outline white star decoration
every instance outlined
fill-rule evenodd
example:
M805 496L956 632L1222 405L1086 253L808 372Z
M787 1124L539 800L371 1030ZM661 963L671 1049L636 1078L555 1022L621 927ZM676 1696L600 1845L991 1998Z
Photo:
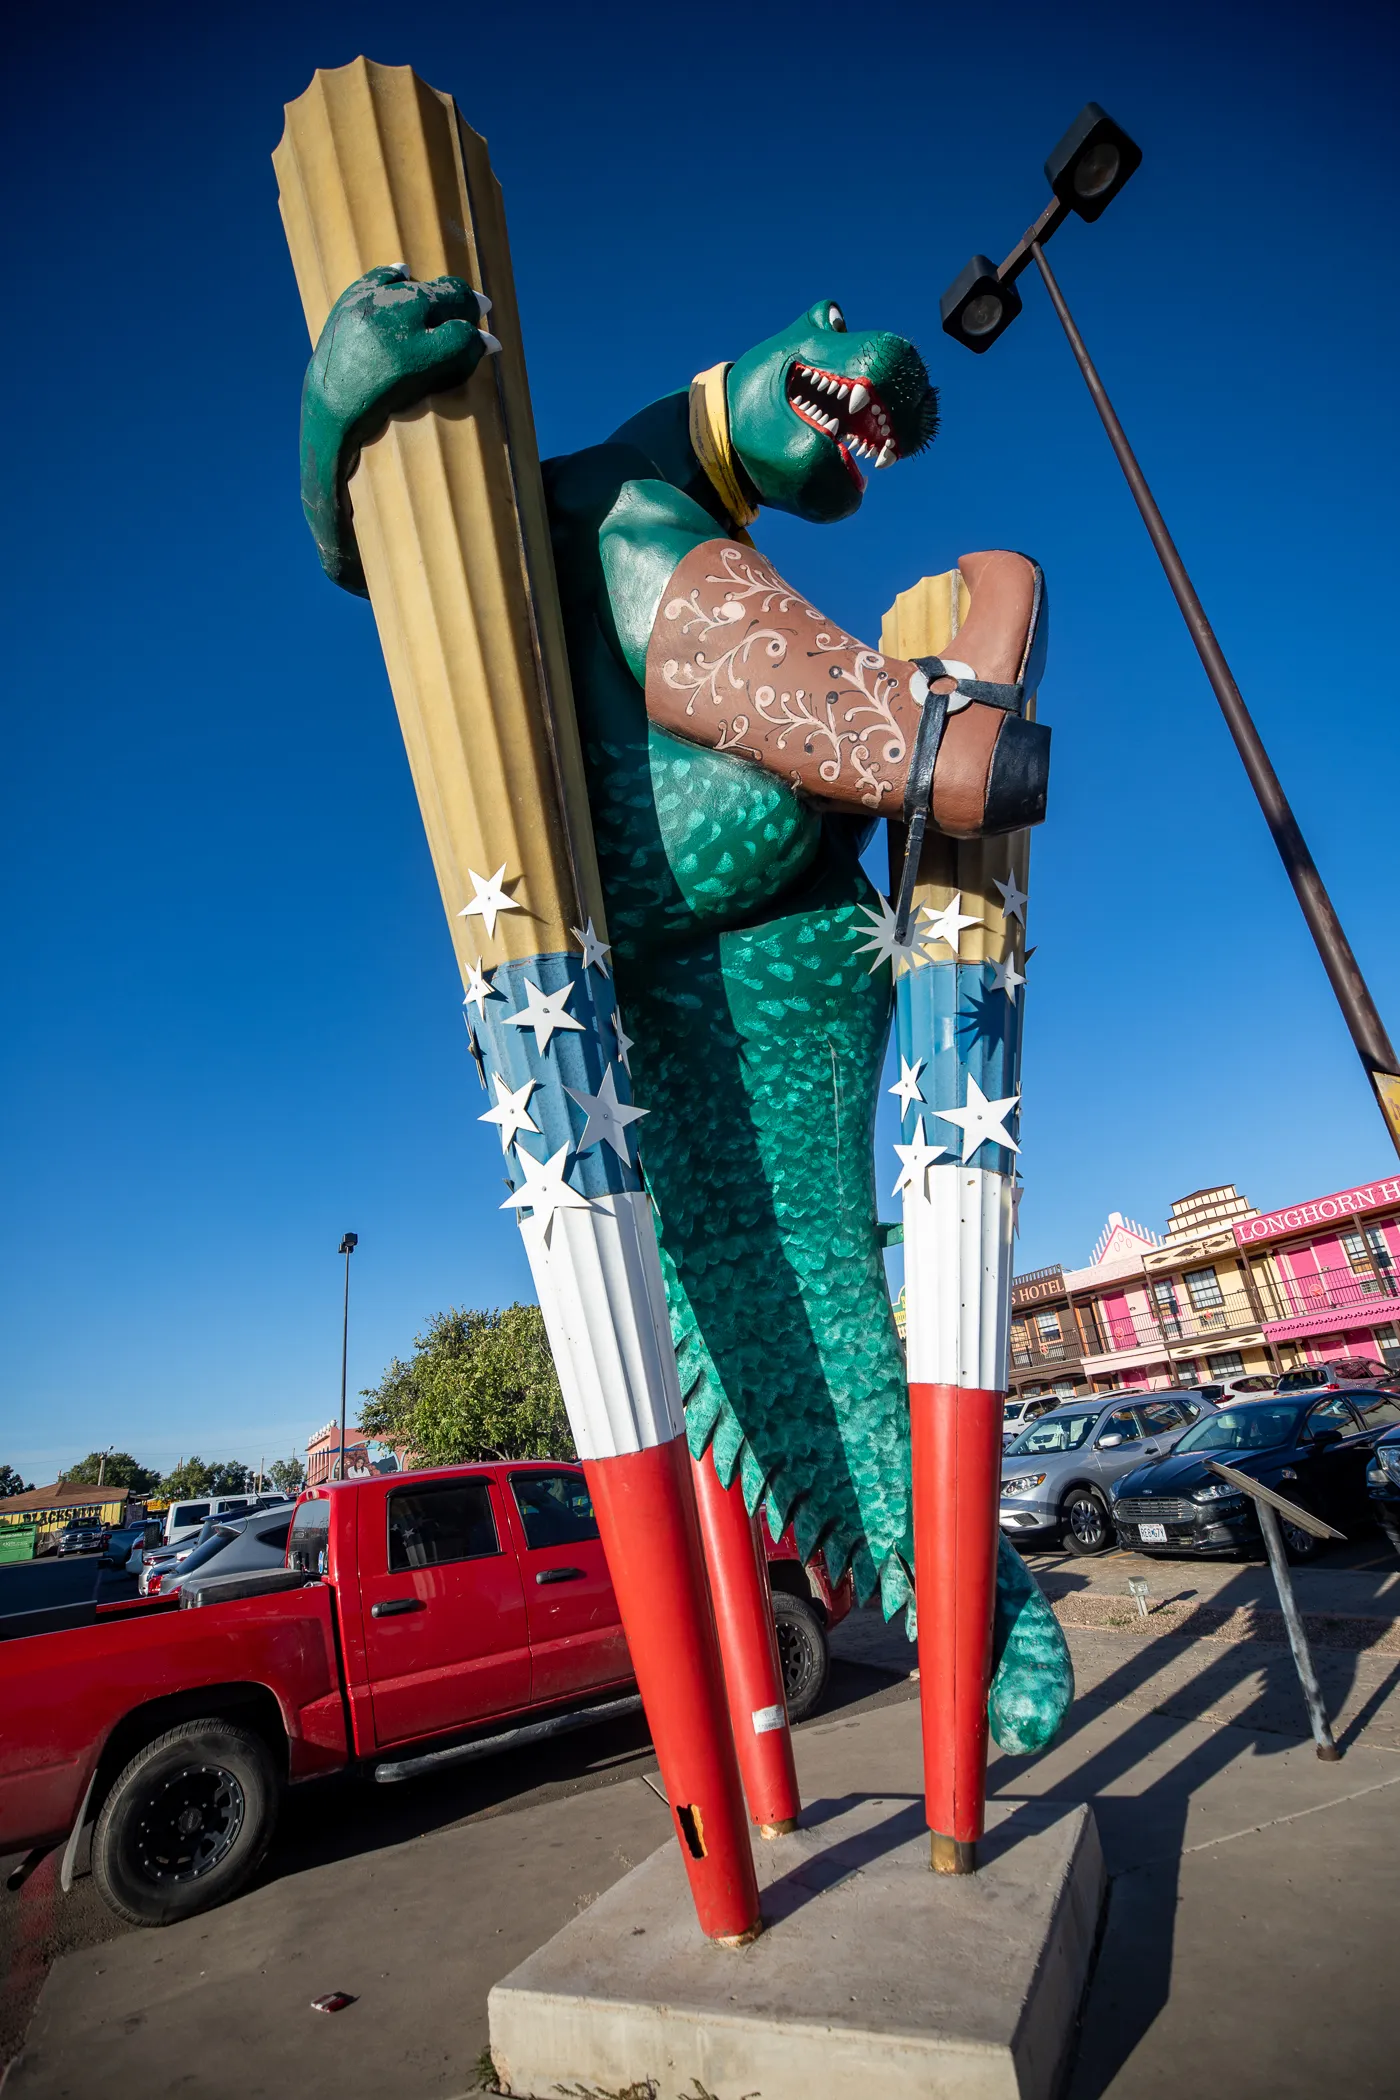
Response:
M902 1115L907 1114L916 1102L922 1104L924 1099L918 1085L918 1077L926 1060L918 1059L911 1068L901 1054L900 1061L900 1076L898 1082L886 1091L899 1098Z
M875 959L870 966L871 974L884 961L894 965L903 960L911 969L919 966L925 959L920 951L921 937L917 931L918 913L913 916L903 941L896 938L896 914L890 902L883 897L878 897L879 915L866 907L861 908L868 922L867 937L860 945L860 951L874 951Z
M630 1050L635 1040L626 1034L622 1024L620 1013L615 1012L613 1016L613 1028L616 1040L618 1061L630 1076Z
M631 1165L626 1134L627 1127L650 1112L618 1101L613 1068L608 1065L596 1096L568 1087L563 1090L586 1112L587 1123L577 1148L580 1153L597 1143L608 1143L625 1164Z
M976 918L962 913L962 892L957 892L940 912L926 906L920 907L927 923L922 938L926 945L941 940L950 947L954 956L958 957L961 931L966 927L983 923Z
M1005 1127L1005 1119L1017 1106L1020 1095L989 1101L969 1072L967 1082L967 1100L964 1108L944 1111L932 1111L935 1115L956 1125L962 1130L962 1160L965 1164L984 1142L1003 1144L1014 1153L1020 1149Z
M602 941L595 934L593 922L590 915L585 929L571 928L573 935L582 944L582 962L585 970L590 967L597 967L606 978L611 975L606 959L612 945Z
M989 966L993 974L991 989L1003 991L1014 1006L1016 1002L1016 989L1026 982L1025 976L1017 971L1014 964L1014 958L1009 957L1003 962L990 961Z
M519 910L524 908L505 893L502 885L507 866L503 863L491 877L484 878L469 868L467 873L475 891L472 898L456 915L463 917L478 915L484 920L488 937L494 938L497 917L501 912Z
M518 1090L512 1091L498 1073L493 1072L492 1077L497 1097L497 1105L481 1115L478 1119L499 1126L503 1153L520 1132L540 1134L525 1105L538 1082L530 1079Z
M1028 901L1028 895L1018 887L1014 874L1005 882L994 878L994 886L1001 894L1003 916L1008 920L1014 917L1025 927L1024 907Z
M536 1229L547 1244L555 1213L565 1209L588 1210L592 1208L588 1198L570 1186L564 1179L564 1165L569 1149L567 1144L542 1163L517 1144L516 1158L525 1175L525 1185L511 1194L500 1207L531 1210L530 1227Z
M563 1011L574 989L573 981L567 983L547 996L534 981L526 978L524 982L527 1007L503 1018L508 1024L535 1030L537 1049L541 1054L547 1050L553 1033L562 1030L585 1033L583 1024Z
M913 1141L908 1145L897 1144L894 1148L903 1165L892 1194L899 1195L907 1188L912 1190L918 1200L928 1200L927 1172L932 1163L946 1154L947 1147L929 1144L926 1137L924 1118L919 1116Z
M481 957L475 965L468 965L468 975L466 995L463 1002L464 1007L470 1004L476 1004L479 1014L484 1011L484 1004L487 998L494 995L494 988L489 978L484 975Z

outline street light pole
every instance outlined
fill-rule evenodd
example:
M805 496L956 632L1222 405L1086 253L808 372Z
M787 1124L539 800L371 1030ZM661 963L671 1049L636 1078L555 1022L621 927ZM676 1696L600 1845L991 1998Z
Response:
M977 255L943 298L944 330L975 352L988 349L1022 309L1014 282L1031 259L1036 264L1199 655L1275 843L1396 1150L1400 1154L1400 1081L1395 1050L1274 768L1179 553L1045 255L1044 244L1072 212L1089 220L1096 219L1140 163L1141 154L1131 140L1095 104L1088 104L1045 165L1055 198L998 268Z
M1397 1074L1396 1055L1335 909L1266 750L1174 542L1038 240L1030 244L1032 254L1168 580L1250 780L1362 1062L1378 1098L1393 1142L1400 1144L1377 1079Z
M348 1316L350 1281L350 1257L358 1243L358 1234L347 1233L343 1236L339 1251L345 1259L340 1416L339 1457L339 1477L342 1481L346 1476L346 1420L348 1352Z

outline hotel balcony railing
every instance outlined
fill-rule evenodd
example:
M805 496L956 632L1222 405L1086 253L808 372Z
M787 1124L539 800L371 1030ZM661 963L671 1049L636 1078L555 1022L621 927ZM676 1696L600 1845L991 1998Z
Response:
M1341 1313L1361 1308L1373 1312L1377 1300L1400 1300L1400 1281L1392 1268L1362 1274L1347 1268L1331 1268L1295 1277L1260 1278L1267 1317L1271 1320L1285 1320L1331 1310Z
M1260 1315L1247 1294L1226 1292L1219 1304L1195 1306L1183 1302L1175 1309L1159 1306L1155 1317L1141 1313L1109 1313L1100 1306L1094 1310L1105 1354L1144 1348L1208 1341L1259 1326Z
M1011 1361L1016 1368L1036 1368L1042 1366L1077 1364L1082 1361L1082 1350L1077 1340L1063 1339L1056 1341L1047 1340L1037 1335L1032 1338L1017 1334L1013 1327L1011 1338Z

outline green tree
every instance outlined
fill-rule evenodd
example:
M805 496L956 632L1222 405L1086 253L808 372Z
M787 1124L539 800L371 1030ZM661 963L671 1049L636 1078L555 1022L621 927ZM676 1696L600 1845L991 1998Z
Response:
M24 1481L21 1474L7 1464L0 1464L0 1497L7 1497L32 1491L33 1483Z
M306 1486L306 1466L293 1454L289 1458L275 1460L268 1470L267 1477L273 1487L288 1496L298 1494Z
M212 1468L196 1455L183 1460L162 1479L159 1485L161 1495L170 1500L207 1496L211 1491Z
M185 1499L204 1496L247 1492L252 1486L253 1474L247 1466L232 1460L205 1462L196 1455L184 1460L160 1482L161 1493L169 1499Z
M135 1495L149 1494L157 1485L160 1477L157 1473L140 1465L130 1453L114 1451L109 1453L95 1451L58 1475L59 1482L82 1484L99 1484L127 1487Z
M435 1316L416 1341L411 1361L393 1360L376 1388L366 1391L360 1419L364 1435L408 1449L425 1463L465 1462L485 1459L572 1458L575 1453L542 1315L537 1305L517 1303L492 1310L453 1309Z

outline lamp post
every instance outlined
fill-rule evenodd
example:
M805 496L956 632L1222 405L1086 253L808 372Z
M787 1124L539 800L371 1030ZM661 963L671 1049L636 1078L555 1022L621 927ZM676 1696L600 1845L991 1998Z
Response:
M982 254L975 255L942 297L941 315L944 331L976 354L985 353L1023 309L1015 281L1032 260L1038 269L1186 623L1272 835L1397 1152L1400 1148L1400 1080L1395 1052L1325 886L1207 616L1047 260L1044 246L1070 215L1095 221L1139 166L1143 155L1133 140L1096 103L1088 102L1044 165L1053 198L999 267Z
M339 1252L345 1259L344 1302L343 1316L339 1456L338 1476L342 1481L346 1476L346 1416L348 1349L348 1314L350 1279L350 1258L358 1243L358 1234L351 1232L343 1234Z

